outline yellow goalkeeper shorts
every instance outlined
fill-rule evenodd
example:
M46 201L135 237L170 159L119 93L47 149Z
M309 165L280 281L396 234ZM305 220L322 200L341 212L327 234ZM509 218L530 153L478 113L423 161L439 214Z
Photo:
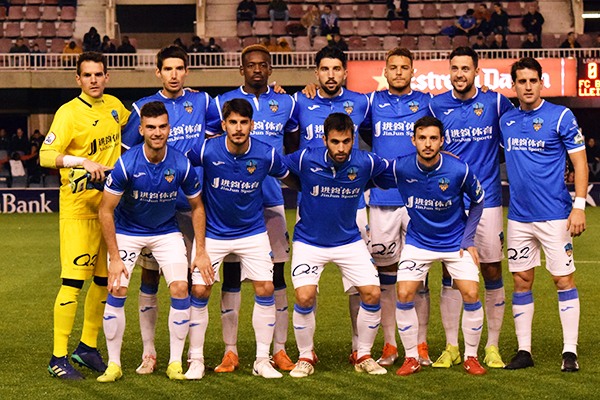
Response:
M101 233L101 227L98 219L60 219L60 243L61 265L62 269L60 278L67 279L86 280L94 276L107 277L107 249Z

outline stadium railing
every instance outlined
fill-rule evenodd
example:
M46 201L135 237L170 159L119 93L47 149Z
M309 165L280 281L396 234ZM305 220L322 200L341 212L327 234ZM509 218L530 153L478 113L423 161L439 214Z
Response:
M0 53L0 70L54 70L75 69L78 54L28 54ZM547 58L562 58L567 57L582 58L600 57L600 48L587 48L583 49L532 49L477 50L481 59L516 59L524 57ZM191 69L219 69L238 68L240 64L240 53L195 53L189 55ZM141 52L133 54L106 54L110 69L155 69L155 52ZM314 68L314 58L317 52L278 52L271 54L272 67L277 68ZM349 61L384 61L387 51L351 51L347 53ZM442 60L448 57L450 50L416 50L412 52L415 60Z

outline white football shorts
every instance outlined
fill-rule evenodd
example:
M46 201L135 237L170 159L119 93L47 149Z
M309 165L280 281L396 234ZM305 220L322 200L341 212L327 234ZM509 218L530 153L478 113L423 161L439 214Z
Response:
M407 228L410 219L405 206L371 206L369 215L370 219L371 235L371 253L376 266L381 267L389 266L399 261L401 252L403 247Z
M481 218L479 222L474 240L481 263L493 263L502 261L504 256L503 251L504 238L503 231L503 212L502 207L495 207L491 208L484 208Z
M397 278L398 281L420 281L425 282L431 265L434 261L439 261L444 263L453 280L466 280L479 282L479 270L468 251L464 250L462 258L459 251L449 252L440 252L423 249L410 245L405 245L401 254Z

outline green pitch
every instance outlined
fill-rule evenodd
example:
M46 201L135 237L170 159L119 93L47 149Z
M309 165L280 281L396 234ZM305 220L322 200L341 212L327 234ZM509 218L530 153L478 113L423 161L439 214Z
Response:
M303 379L294 379L286 375L280 380L268 380L251 376L255 345L251 319L253 301L251 285L244 283L238 347L242 367L232 374L217 374L209 370L219 364L223 354L219 306L220 288L216 285L209 303L210 319L205 347L207 374L201 381L170 382L165 374L169 348L167 324L169 297L165 283L161 283L159 325L157 331L158 370L152 376L139 376L134 372L141 359L142 346L139 332L137 304L140 270L134 271L129 298L126 304L127 326L122 350L123 379L113 384L99 384L95 379L99 374L80 369L87 379L83 381L69 382L50 377L46 367L52 352L53 303L59 287L58 214L1 215L0 288L0 399L159 399L176 398L223 399L320 398L337 399L413 399L417 398L478 399L595 399L600 398L600 361L598 305L600 298L599 264L600 208L588 208L588 228L582 237L575 239L576 279L581 300L579 351L580 372L572 374L560 372L562 341L556 293L546 269L538 268L534 292L536 310L533 331L533 352L535 367L520 371L491 370L483 377L468 376L462 369L462 365L446 370L427 368L410 377L397 377L395 372L399 365L390 368L385 376L369 376L355 372L347 362L350 351L350 327L347 298L343 293L339 271L332 265L328 265L321 280L315 345L319 360L314 375ZM433 267L430 279L431 295L431 317L428 337L431 357L436 358L443 349L445 340L439 312L440 265ZM507 306L500 343L502 357L506 363L516 352L517 345L511 311L512 280L505 264L504 277L507 295ZM69 346L70 353L74 350L80 337L85 293L89 282L82 291L76 322ZM298 358L291 322L291 314L294 298L287 267L290 325L287 349L292 359ZM380 332L373 350L373 357L378 357L384 344ZM107 358L105 339L101 333L99 340L100 352ZM486 336L485 325L479 355L482 360ZM288 210L288 221L294 221L294 214Z

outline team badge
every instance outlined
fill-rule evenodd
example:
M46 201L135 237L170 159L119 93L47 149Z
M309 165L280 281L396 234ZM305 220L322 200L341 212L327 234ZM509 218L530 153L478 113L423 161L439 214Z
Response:
M564 247L565 249L565 251L568 257L571 257L573 252L573 247L571 243L569 243Z
M56 134L55 136L54 132L50 132L46 137L44 141L45 144L50 145L53 143L56 138Z
M269 101L269 105L270 109L274 112L277 112L278 108L278 102L275 100L271 100Z
M449 184L449 180L446 178L440 178L438 182L439 186L442 191L444 191L448 188Z
M480 183L478 179L477 182L476 191L476 195L477 197L481 196L482 192L482 188Z
M543 119L538 117L533 120L533 126L536 131L540 131L538 130L541 129L542 126L544 121L543 120Z
M343 103L344 109L348 114L351 114L353 110L354 106L354 102L350 101L347 101Z
M193 104L191 102L187 101L186 100L183 104L185 110L190 114L193 112Z
M483 112L484 108L484 105L481 103L478 102L473 105L473 110L477 116L481 116Z
M584 144L584 138L581 129L578 129L578 133L575 135L574 139L574 143L577 144L581 145Z
M417 112L419 108L419 103L415 101L410 101L408 104L408 105L412 112Z
M256 171L257 164L255 160L249 160L248 162L247 160L246 166L249 173L251 174Z
M351 181L353 181L357 176L358 168L354 167L351 167L348 171L348 176Z
M117 123L119 123L119 116L116 110L112 110L111 113L111 114Z
M165 179L170 183L174 180L175 176L175 171L171 169L167 169L164 173Z

